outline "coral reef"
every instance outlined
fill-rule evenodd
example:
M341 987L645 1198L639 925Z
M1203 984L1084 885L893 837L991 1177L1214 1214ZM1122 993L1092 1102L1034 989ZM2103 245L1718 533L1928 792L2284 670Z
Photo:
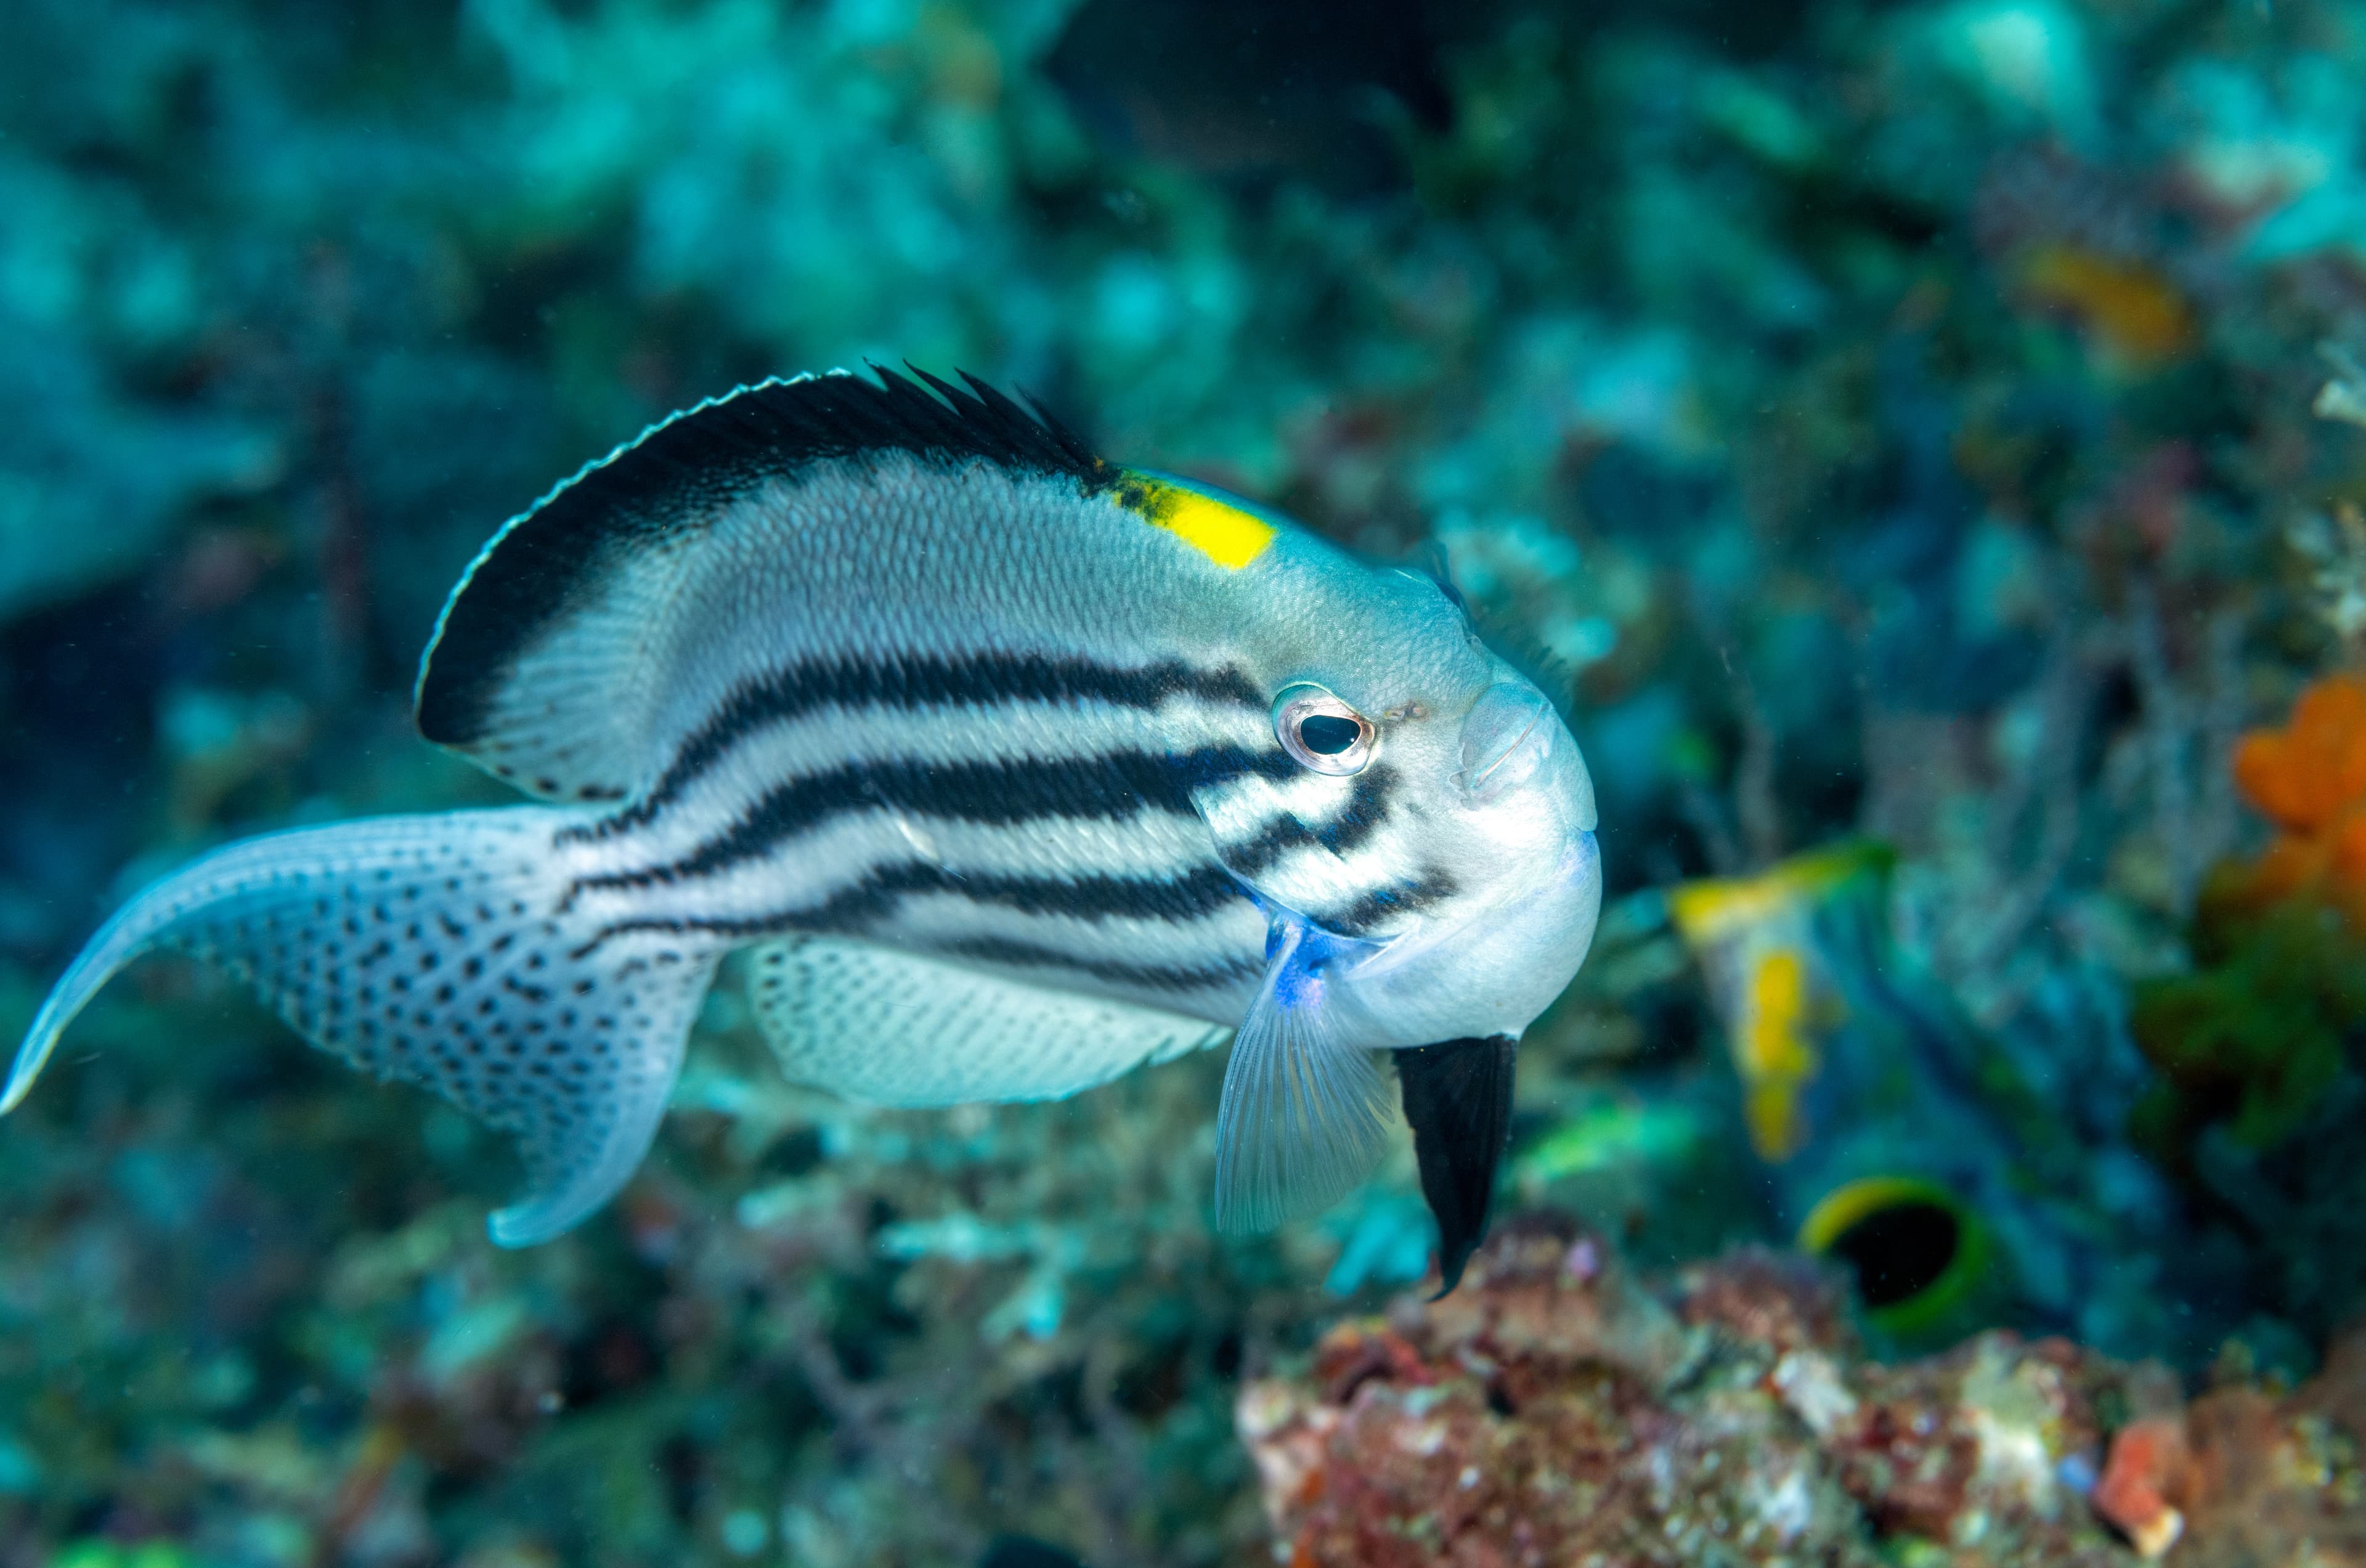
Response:
M2361 1126L2357 1031L2366 1022L2366 860L2360 859L2358 816L2366 790L2360 752L2366 740L2366 684L2338 671L2304 690L2284 727L2248 733L2234 752L2233 770L2243 796L2276 828L2276 837L2255 855L2218 864L2203 886L2190 928L2191 971L2143 980L2133 988L2129 1027L2160 1077L2135 1109L2135 1128L2169 1168L2252 1235L2279 1307L2319 1334L2353 1312L2366 1272L2349 1239L2355 1222L2349 1154Z
M1736 1563L2110 1565L2164 1554L2183 1564L2366 1562L2366 1473L2360 1470L2360 1339L2343 1340L2321 1376L2293 1391L2234 1376L2188 1403L2166 1368L2114 1361L2065 1341L1988 1332L1926 1359L1890 1364L1865 1360L1849 1331L1840 1281L1795 1258L1748 1249L1690 1267L1655 1287L1636 1280L1600 1237L1532 1221L1483 1248L1464 1290L1440 1303L1403 1298L1383 1316L1348 1321L1326 1333L1299 1370L1250 1382L1236 1408L1279 1540L1292 1564Z
M2169 1562L2353 1560L2358 1315L2366 1285L2366 1077L2358 1060L2358 737L2366 731L2366 156L2358 133L2366 25L2344 0L2177 6L2059 0L1299 5L976 0L468 0L452 5L18 0L0 30L0 1039L126 886L227 837L296 822L507 798L409 730L411 675L443 592L499 522L655 418L745 379L877 358L1031 388L1111 456L1243 489L1380 558L1444 569L1490 631L1565 694L1598 784L1610 904L1587 969L1526 1042L1490 1274L1435 1307L1364 1319L1430 1266L1409 1150L1336 1212L1263 1239L1214 1235L1206 1209L1219 1059L1181 1061L1064 1105L875 1113L783 1088L727 983L710 1003L658 1154L615 1209L545 1249L497 1253L476 1226L514 1179L494 1142L425 1102L321 1065L232 989L162 961L117 980L0 1137L0 1567L965 1562L1023 1536L1111 1566L1262 1560L1256 1475L1310 1557L1552 1530L1581 1560L2116 1561L2165 1542ZM1944 1226L1984 1243L1945 1314L1886 1318L1878 1274ZM1680 908L1706 887L1781 893L1696 939ZM1516 1227L1522 1210L1578 1213L1597 1239Z

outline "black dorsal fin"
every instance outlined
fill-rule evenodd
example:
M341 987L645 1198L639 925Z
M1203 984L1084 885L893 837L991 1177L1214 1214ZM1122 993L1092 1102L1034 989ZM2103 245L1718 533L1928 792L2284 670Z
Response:
M417 727L428 739L467 751L487 738L505 671L516 653L595 586L617 555L674 542L758 486L819 461L899 451L952 466L980 460L1020 474L1072 478L1089 494L1113 486L1119 472L1096 456L1079 436L1031 401L1025 405L964 372L959 387L914 367L909 378L873 364L875 382L846 371L765 381L706 401L662 422L570 478L502 528L475 560L448 601L422 660L415 693ZM579 782L546 793L600 795L608 787Z

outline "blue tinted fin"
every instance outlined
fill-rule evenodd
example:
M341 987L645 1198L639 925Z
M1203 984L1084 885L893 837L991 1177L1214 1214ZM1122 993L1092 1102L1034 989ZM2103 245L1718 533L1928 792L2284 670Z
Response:
M1326 1008L1326 966L1345 946L1294 916L1279 916L1268 942L1268 968L1264 986L1236 1033L1219 1106L1215 1215L1219 1228L1230 1231L1268 1231L1287 1219L1324 1209L1360 1185L1383 1156L1391 1132L1390 1095L1375 1053L1345 1038Z

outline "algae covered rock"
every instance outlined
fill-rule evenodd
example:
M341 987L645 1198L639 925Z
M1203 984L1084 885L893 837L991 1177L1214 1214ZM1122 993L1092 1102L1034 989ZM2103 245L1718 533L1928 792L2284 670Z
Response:
M1598 1236L1532 1223L1502 1234L1475 1258L1462 1289L1441 1303L1403 1299L1385 1315L1335 1326L1298 1369L1245 1387L1236 1421L1256 1459L1279 1553L1300 1564L1526 1563L2092 1565L2130 1564L2182 1539L2178 1562L2365 1562L2366 1502L2357 1454L2360 1362L2354 1341L2338 1348L2325 1375L2293 1393L2240 1378L2188 1403L2165 1368L2114 1361L2061 1340L1983 1333L1940 1355L1888 1365L1864 1358L1833 1279L1797 1257L1744 1250L1648 1284L1625 1272Z

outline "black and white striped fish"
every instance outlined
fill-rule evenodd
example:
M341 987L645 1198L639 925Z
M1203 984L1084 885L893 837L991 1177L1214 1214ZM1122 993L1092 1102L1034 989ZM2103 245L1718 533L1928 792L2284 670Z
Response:
M984 385L836 374L748 388L670 419L564 484L498 533L456 589L422 663L419 728L546 804L307 828L228 845L145 890L98 932L49 996L20 1052L0 1111L21 1101L69 1021L110 975L152 948L189 953L246 977L309 1039L377 1074L424 1085L519 1139L531 1190L490 1226L505 1245L545 1239L597 1209L633 1173L655 1134L693 1016L721 955L751 943L755 1009L793 1077L899 1106L1059 1097L1234 1034L1219 1117L1218 1220L1254 1228L1338 1199L1367 1174L1391 1116L1377 1052L1392 1050L1451 1278L1480 1235L1507 1122L1515 1040L1575 973L1592 936L1599 890L1592 786L1575 744L1547 699L1483 645L1451 596L1425 576L1369 565L1235 497L1101 461L1065 428Z

